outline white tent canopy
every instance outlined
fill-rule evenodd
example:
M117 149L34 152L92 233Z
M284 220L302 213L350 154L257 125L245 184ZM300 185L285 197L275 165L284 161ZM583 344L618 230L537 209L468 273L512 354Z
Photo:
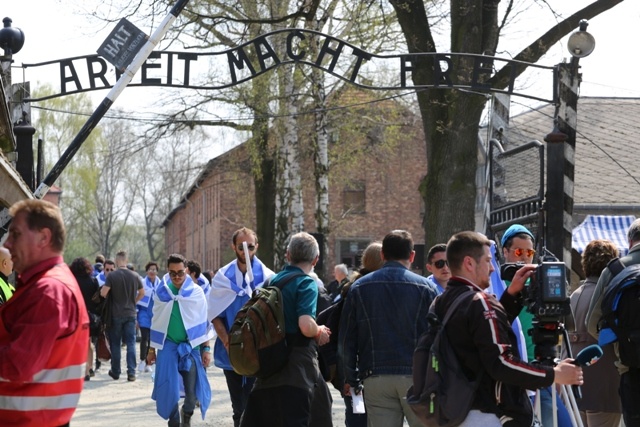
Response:
M626 216L604 215L587 215L584 221L573 230L572 235L572 246L578 253L582 253L588 243L593 240L598 239L604 239L609 240L616 244L620 252L620 256L628 254L628 247L627 232L631 224L636 218L631 215Z

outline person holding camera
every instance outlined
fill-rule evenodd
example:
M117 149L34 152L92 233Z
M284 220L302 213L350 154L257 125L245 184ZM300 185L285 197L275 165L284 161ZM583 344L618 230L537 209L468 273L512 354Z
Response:
M480 383L469 414L461 426L489 426L530 427L533 419L533 409L525 390L549 387L552 383L563 384L583 384L582 368L572 364L570 359L566 359L554 366L528 364L521 360L511 322L523 309L521 293L527 280L535 273L536 265L525 264L515 274L510 286L498 301L494 295L484 292L490 285L490 274L494 271L490 248L491 242L481 234L469 230L455 235L447 243L447 257L452 273L444 293L437 299L432 308L441 320L455 300L473 292L473 298L470 304L456 311L451 317L445 331L465 374L471 380L480 377Z
M519 224L514 224L507 229L503 235L501 240L501 244L503 252L503 257L506 263L532 264L536 252L534 249L535 239L530 230ZM533 323L534 315L526 310L521 310L518 319L520 320L525 339L527 354L527 361L535 361L535 346L532 336L529 331L533 329ZM539 394L541 413L541 421L543 426L553 426L552 390L548 387L539 390ZM558 427L571 427L572 425L570 417L566 408L561 399L556 396ZM508 288L511 282L505 281Z

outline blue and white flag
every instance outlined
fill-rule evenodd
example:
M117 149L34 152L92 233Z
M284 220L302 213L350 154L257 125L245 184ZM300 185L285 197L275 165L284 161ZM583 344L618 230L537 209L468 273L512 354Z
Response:
M498 260L497 248L495 242L491 240L491 246L490 250L492 255L492 265L494 269L490 277L490 286L484 291L486 292L494 294L499 301L507 287L506 285L500 276L500 266ZM516 336L521 360L527 363L528 359L525 338L520 321L517 316L512 323L512 328Z
M173 306L176 302L179 304L180 312L189 341L190 345L194 347L214 337L213 327L207 317L207 301L200 286L196 286L191 277L187 276L177 295L173 294L167 284L170 280L169 275L165 275L163 283L155 289L152 323L150 337L152 347L159 349L163 348L166 337Z
M219 316L234 301L236 297L247 295L251 296L254 289L260 287L269 278L276 274L263 264L258 258L254 256L251 262L247 264L247 273L243 274L237 266L237 259L231 262L220 269L213 278L208 300L208 317L210 321ZM248 257L244 259L252 259Z
M143 307L148 307L150 302L153 297L154 291L162 282L157 276L152 283L148 276L146 276L143 281L143 287L144 295L142 299L136 303L137 305Z

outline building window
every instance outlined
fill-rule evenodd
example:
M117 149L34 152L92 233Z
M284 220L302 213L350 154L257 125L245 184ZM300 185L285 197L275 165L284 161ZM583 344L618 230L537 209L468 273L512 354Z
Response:
M365 213L366 204L365 203L366 197L365 186L364 182L355 182L347 185L343 191L343 210L344 214L360 214Z

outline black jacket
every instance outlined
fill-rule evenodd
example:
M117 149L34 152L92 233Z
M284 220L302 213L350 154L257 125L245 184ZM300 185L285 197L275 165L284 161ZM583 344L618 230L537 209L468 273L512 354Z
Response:
M493 295L484 292L475 285L459 277L453 277L448 283L446 290L434 303L432 309L440 319L444 318L447 309L455 299L464 293L475 292L475 296L468 306L459 308L451 318L446 328L447 336L451 343L468 378L472 379L484 372L472 409L477 409L483 412L494 413L500 418L507 417L514 420L505 425L514 426L531 426L532 408L525 390L546 387L553 383L554 375L553 368L549 366L533 365L521 361L515 335L511 327L511 323L522 309L521 303L505 291L500 301Z

